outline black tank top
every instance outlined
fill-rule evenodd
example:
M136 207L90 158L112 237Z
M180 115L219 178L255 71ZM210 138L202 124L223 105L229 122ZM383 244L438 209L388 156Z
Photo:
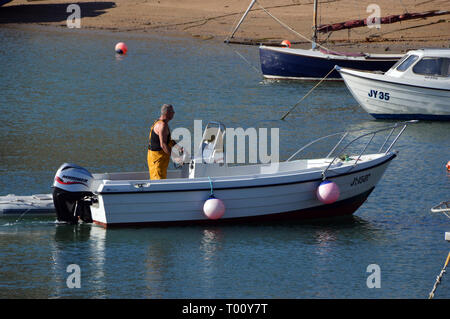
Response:
M150 140L149 142L148 149L152 151L161 151L162 149L160 142L159 135L155 133L153 129L155 124L160 120L157 120L152 127L151 131ZM169 128L169 133L167 139L168 143L171 139L171 135L170 130Z

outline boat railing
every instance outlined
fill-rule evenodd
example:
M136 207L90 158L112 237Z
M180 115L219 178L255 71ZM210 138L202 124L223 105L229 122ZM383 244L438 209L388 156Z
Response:
M383 153L383 149L386 148L384 154L389 153L408 125L419 121L415 120L410 120L412 121L400 122L371 131L360 135L354 138L345 145L343 143L347 136L354 132L360 132L364 130L352 130L331 134L314 140L305 145L295 152L292 156L286 160L289 161L314 144L318 142L332 137L341 136L341 137L325 158L333 158L329 163L322 173L324 180L326 177L326 173L339 157L343 155L346 150L357 141L369 136L369 139L358 154L353 166L357 164L366 151L368 147L373 141L376 135L381 132L388 132L388 133L377 153ZM389 142L397 128L399 131L395 136L389 145Z
M441 202L437 205L431 208L431 212L434 213L443 213L448 217L450 218L450 199L449 201L445 201Z
M431 210L432 213L441 213L445 215L446 217L450 218L450 200L446 201L443 201L439 203L439 204L432 207ZM445 240L450 242L450 232L445 232ZM449 257L450 259L450 255L449 253Z

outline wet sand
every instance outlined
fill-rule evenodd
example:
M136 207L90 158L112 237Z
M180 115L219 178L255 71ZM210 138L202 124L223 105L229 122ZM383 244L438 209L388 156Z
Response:
M14 0L0 8L0 25L45 25L67 27L67 19L72 12L67 13L67 7L73 3L79 4L81 11L81 28L88 29L129 32L153 32L171 35L189 36L205 40L215 40L222 41L227 38L249 4L249 0L242 1L232 0L141 0L91 1L72 2L65 0L40 1L36 0ZM336 31L328 34L320 34L319 39L327 48L352 51L391 52L403 52L409 49L424 47L450 47L450 14L439 16L381 25L380 29L364 27L347 30ZM253 8L234 37L236 41L273 42L277 43L284 39L289 39L296 47L310 47L310 42L287 30L263 11L262 7L309 40L312 32L313 9L312 0L260 0ZM432 10L450 10L450 0L379 0L375 1L339 0L322 0L319 5L318 24L336 23L354 19L365 19L372 13L366 11L369 4L376 3L380 8L382 17L396 14L424 12Z

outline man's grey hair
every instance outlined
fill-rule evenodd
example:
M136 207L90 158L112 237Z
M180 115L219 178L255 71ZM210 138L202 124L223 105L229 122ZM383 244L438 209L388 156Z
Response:
M163 115L167 113L169 111L173 111L173 106L170 104L164 104L163 106L162 104L161 111L161 115Z

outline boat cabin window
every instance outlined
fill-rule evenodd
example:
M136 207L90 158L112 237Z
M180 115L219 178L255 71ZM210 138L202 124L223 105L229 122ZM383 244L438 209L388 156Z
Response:
M411 55L407 57L403 62L401 60L400 62L396 69L399 71L403 71L402 72L406 70L416 61L417 61L418 57L417 55Z
M420 60L413 68L413 72L417 74L434 76L449 77L450 73L450 58L441 58L427 57Z
M410 56L407 55L405 55L399 59L391 68L391 69L395 69L402 63L404 63L402 62Z

